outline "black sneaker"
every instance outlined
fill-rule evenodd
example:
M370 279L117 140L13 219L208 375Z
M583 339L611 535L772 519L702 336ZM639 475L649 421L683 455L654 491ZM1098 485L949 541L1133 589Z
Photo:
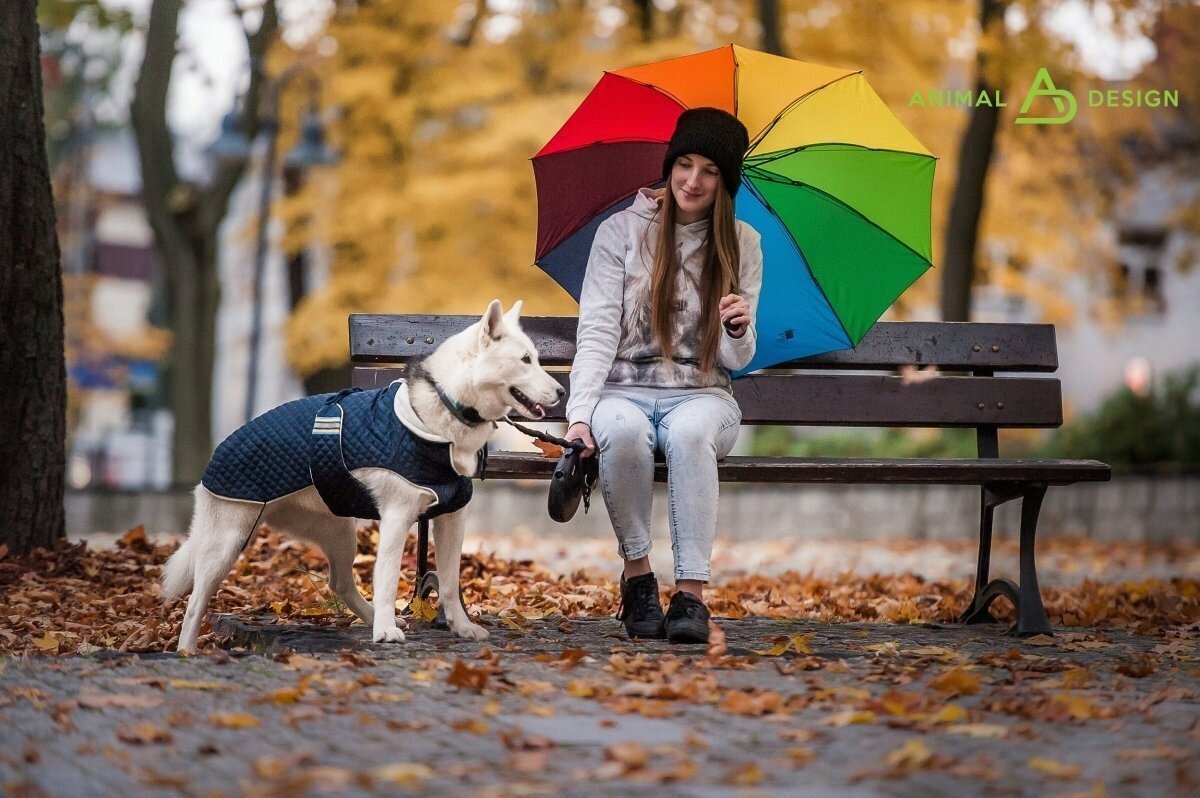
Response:
M634 638L662 639L664 635L664 615L660 601L658 584L653 572L626 580L623 575L621 581L621 605L616 617L623 622L629 637Z
M665 629L667 639L673 643L707 643L709 639L709 623L710 613L702 601L690 593L678 591L671 598L666 616Z

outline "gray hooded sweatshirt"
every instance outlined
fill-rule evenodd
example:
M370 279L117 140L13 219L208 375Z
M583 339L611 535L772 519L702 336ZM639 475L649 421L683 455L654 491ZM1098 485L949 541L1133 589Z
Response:
M704 248L711 223L707 220L676 226L677 256L682 264L676 288L677 304L673 315L672 360L664 359L651 331L650 279L653 263L652 248L658 237L658 202L647 188L640 190L629 208L615 214L599 226L590 254L581 295L576 355L570 377L571 392L567 408L568 423L591 423L592 413L604 389L671 389L670 394L703 393L732 394L730 371L742 368L752 360L756 346L755 316L762 280L762 257L759 234L745 222L736 221L740 252L740 294L750 305L751 323L739 340L721 332L717 367L707 374L700 370L699 288Z

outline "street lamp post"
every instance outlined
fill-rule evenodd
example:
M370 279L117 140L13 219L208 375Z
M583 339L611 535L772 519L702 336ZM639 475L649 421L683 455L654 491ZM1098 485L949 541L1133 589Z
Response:
M324 144L324 132L317 109L320 81L317 75L303 65L295 65L267 83L259 121L259 132L267 137L259 198L257 237L254 256L251 301L251 326L249 342L245 421L253 420L256 401L262 329L263 303L262 299L268 243L269 217L275 178L279 124L279 98L283 88L295 75L306 74L309 79L309 104L302 118L300 141L285 157L285 166L298 174L309 167L332 164L338 157ZM207 149L210 154L222 159L249 160L253 144L242 134L236 102L234 109L223 119L220 137Z

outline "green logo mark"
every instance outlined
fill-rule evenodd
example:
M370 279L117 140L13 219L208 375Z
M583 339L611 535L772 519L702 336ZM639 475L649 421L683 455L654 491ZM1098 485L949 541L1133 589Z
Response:
M1056 89L1047 69L1043 67L1038 72L1022 104L1019 117L1013 121L1017 124L1065 124L1071 121L1077 113L1077 103L1075 97L1070 91ZM1024 117L1029 110L1035 98L1040 96L1046 96L1052 99L1059 113L1058 117Z

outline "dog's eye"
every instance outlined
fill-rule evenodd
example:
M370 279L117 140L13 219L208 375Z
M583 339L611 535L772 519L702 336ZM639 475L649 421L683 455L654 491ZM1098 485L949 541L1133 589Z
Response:
M526 364L531 364L532 362L530 355L526 354L526 355L522 357L522 362Z

